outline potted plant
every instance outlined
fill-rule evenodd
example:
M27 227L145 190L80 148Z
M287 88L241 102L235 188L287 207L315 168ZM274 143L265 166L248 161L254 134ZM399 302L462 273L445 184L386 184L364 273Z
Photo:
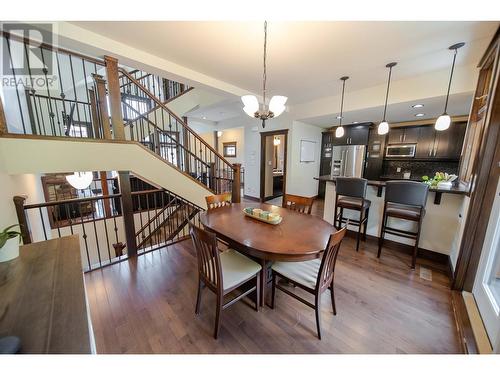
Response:
M423 182L427 184L431 187L435 187L445 189L449 189L452 187L453 183L457 178L458 176L451 174L440 172L436 172L435 176L432 178L427 177L429 176L423 176L422 178Z
M4 262L9 261L18 257L19 255L19 245L21 241L21 233L17 231L11 229L19 225L15 224L4 229L0 234L0 262Z

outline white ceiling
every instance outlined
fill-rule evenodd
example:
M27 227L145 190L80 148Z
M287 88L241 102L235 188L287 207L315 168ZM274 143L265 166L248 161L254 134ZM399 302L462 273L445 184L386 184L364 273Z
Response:
M437 118L443 111L445 100L445 96L429 98L407 102L397 103L388 105L387 112L387 120L392 123ZM351 124L356 121L359 122L372 122L377 123L382 120L383 112L383 105L355 111L343 113L343 124ZM467 115L470 109L473 93L462 93L460 94L450 95L447 112L452 116ZM339 121L336 117L340 113L335 113L331 115L302 119L301 121L325 128L338 125ZM423 104L425 107L417 108L411 108L415 104ZM417 113L424 114L422 117L415 117Z
M270 22L268 26L268 87L270 95L279 94L288 96L291 105L338 93L340 88L339 77L349 74L349 91L380 85L387 79L386 63L392 61L398 62L393 74L395 80L424 74L431 71L444 69L450 66L452 55L447 46L460 41L466 42L466 46L459 51L457 65L476 64L498 26L498 22L426 22ZM261 91L263 28L263 22L73 22L79 26L133 47L257 94Z

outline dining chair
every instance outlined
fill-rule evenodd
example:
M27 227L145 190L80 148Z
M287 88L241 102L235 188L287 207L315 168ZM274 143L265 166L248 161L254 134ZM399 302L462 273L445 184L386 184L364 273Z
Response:
M314 197L305 197L297 195L288 194L284 194L282 202L282 207L293 210L298 212L307 214L311 215L312 206L314 201Z
M425 214L425 208L427 200L429 185L420 182L412 181L387 181L385 191L384 205L381 230L379 240L377 257L380 258L385 234L389 234L411 239L415 241L412 257L411 269L415 269L419 241L423 218ZM400 219L416 223L416 229L414 232L388 226L388 217L395 219Z
M232 194L229 192L228 192L216 195L206 196L205 198L207 205L207 209L210 210L230 205L232 204Z
M195 312L198 315L200 311L202 288L206 287L216 294L216 314L215 321L214 338L217 339L221 322L221 311L253 292L255 292L255 310L259 312L260 288L260 279L261 265L232 249L222 252L218 251L216 235L201 228L197 227L190 223L190 233L197 256L198 270L198 287ZM246 287L247 289L241 290L237 296L224 303L224 297L240 287ZM244 285L251 281L250 285Z
M319 339L321 339L321 296L326 289L330 288L333 315L336 315L336 309L334 295L334 279L335 265L342 240L346 232L346 226L331 235L321 260L317 259L300 262L275 262L272 266L272 293L271 308L274 309L275 305L275 298L276 288L289 295L315 310L317 333ZM278 284L278 278L299 287L304 290L314 295L314 304Z
M366 236L367 226L371 201L366 199L367 180L363 178L351 177L337 177L335 182L336 188L334 211L334 227L339 228L348 221L350 225L358 226L358 229L356 245L356 251L359 251L359 246L361 231L363 227L363 240L366 241ZM359 212L359 218L357 219L344 217L344 209L351 210Z

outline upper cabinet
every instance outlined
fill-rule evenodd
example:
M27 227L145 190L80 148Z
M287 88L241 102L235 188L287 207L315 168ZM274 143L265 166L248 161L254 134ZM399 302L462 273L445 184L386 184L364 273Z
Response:
M367 145L369 136L369 124L364 124L362 125L352 125L344 126L344 136L340 138L335 137L335 128L332 129L333 139L332 143L334 146L341 145Z
M405 128L399 127L401 128L394 128L389 131L387 140L388 144L397 144L414 143L418 142L419 131L419 127L411 127Z
M415 158L420 159L439 159L456 160L460 159L461 152L466 128L466 122L456 122L451 124L450 128L444 131L436 131L432 125L420 126L418 135L417 148Z

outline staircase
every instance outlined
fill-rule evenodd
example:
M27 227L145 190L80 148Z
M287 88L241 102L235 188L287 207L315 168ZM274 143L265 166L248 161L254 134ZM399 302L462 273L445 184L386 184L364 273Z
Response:
M141 222L135 224L134 236L137 249L141 252L163 245L185 235L188 221L195 218L205 206L204 197L211 194L232 191L234 201L240 200L240 165L232 165L188 126L184 120L169 108L175 101L192 92L193 88L143 71L121 66L112 58L98 59L53 46L43 45L39 47L47 61L56 61L52 71L44 70L44 78L35 86L20 85L3 88L3 102L0 108L0 153L4 161L4 171L9 174L26 173L56 173L78 171L129 171L160 190L166 204L140 211ZM25 51L38 43L2 32L2 41L10 47L7 51ZM28 66L29 82L34 82L31 70ZM98 252L98 264L103 264L103 256ZM96 262L88 257L88 269ZM88 234L83 235L86 248ZM102 197L102 204L111 198ZM45 205L38 208L46 210ZM14 69L11 74L16 78ZM108 262L114 257L108 256Z

